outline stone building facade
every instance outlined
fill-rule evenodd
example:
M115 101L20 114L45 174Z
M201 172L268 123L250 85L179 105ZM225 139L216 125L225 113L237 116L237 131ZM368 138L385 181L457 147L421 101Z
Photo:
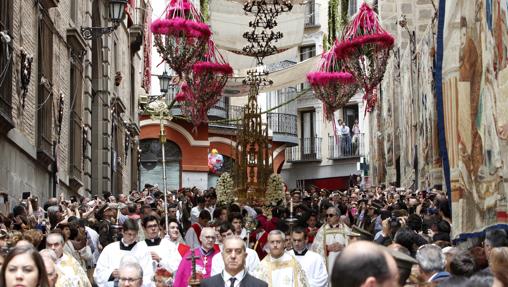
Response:
M400 186L416 188L426 188L442 184L442 176L437 139L434 86L432 73L433 69L433 54L436 11L430 1L425 0L413 1L403 1L388 0L379 2L378 10L382 26L396 38L395 46L387 66L384 78L379 90L380 100L375 110L370 114L369 124L373 131L370 136L371 150L370 157L372 178L373 184L390 183Z
M2 36L0 58L0 132L0 156L2 160L0 167L0 192L6 194L10 203L18 201L22 192L30 192L43 200L61 193L83 195L126 192L137 187L137 135L139 131L137 120L137 97L144 89L143 84L145 59L143 30L150 10L150 2L143 0L130 0L126 9L127 15L113 33L91 40L85 40L79 27L104 27L113 25L109 20L108 0L22 1L7 0L0 3L0 29Z
M375 183L395 183L405 187L423 189L435 187L449 190L452 203L453 235L478 231L487 226L508 221L507 193L508 189L507 180L508 122L505 110L507 105L507 26L507 1L470 1L466 0L444 1L412 1L386 1L379 2L379 12L384 25L396 36L397 42L380 90L382 100L370 120L370 125L373 129L371 161L377 162L372 168ZM407 30L394 24L401 14L407 15ZM443 27L438 26L438 9L443 18ZM414 30L414 46L408 39ZM442 43L435 37L438 33L443 33ZM442 69L437 69L436 61L442 62Z

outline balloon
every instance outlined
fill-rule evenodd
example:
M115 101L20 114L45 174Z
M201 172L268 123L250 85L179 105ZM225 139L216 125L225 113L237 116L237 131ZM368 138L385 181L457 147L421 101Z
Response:
M210 172L215 173L222 168L223 164L223 157L222 155L218 153L217 149L212 149L211 153L209 153L208 158L208 167Z

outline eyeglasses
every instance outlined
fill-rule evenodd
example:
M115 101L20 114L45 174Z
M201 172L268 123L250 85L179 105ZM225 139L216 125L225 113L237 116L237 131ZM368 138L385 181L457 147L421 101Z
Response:
M141 279L142 278L119 278L119 281L122 282L128 283L133 282L135 282Z
M337 215L335 214L327 214L326 213L327 217L333 217Z
M216 240L216 237L214 236L205 236L204 238L207 240L211 241Z
M159 226L156 224L154 225L147 225L146 228L148 229L152 228L156 228Z

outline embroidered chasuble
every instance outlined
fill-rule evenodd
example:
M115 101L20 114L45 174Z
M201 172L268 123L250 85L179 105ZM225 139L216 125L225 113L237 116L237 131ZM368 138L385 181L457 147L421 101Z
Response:
M333 227L328 224L323 225L318 231L316 235L313 243L310 250L315 252L321 255L325 258L326 263L328 272L330 273L333 267L334 262L336 257L341 253L339 252L327 252L327 245L335 243L339 243L343 245L343 246L347 246L348 242L348 236L351 232L350 228L344 224L340 223Z
M268 255L264 258L252 274L254 276L261 280L267 282L269 287L277 287L281 286L288 287L310 287L307 280L305 273L301 266L295 258L287 253L285 253L279 258L275 259Z

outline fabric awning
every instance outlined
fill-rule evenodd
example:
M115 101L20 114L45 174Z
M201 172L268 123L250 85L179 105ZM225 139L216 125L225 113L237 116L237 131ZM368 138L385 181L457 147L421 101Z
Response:
M252 30L248 22L254 20L254 16L249 13L245 13L243 9L243 1L214 0L210 2L209 12L210 10L210 24L213 34L213 40L218 48L234 53L243 54L242 48L250 44L242 36L244 33ZM296 4L290 12L281 13L276 19L278 25L272 30L276 32L279 31L283 33L283 38L277 41L276 46L281 52L291 49L300 45L303 39L305 14L305 6ZM280 61L280 58L271 56L265 59L264 64L268 64ZM234 65L236 63L229 63L235 68L243 68ZM246 62L252 62L248 59L245 59Z
M273 81L273 85L261 88L259 92L266 92L279 90L284 88L298 85L307 81L306 77L307 73L317 69L321 55L316 56L284 69L270 73L267 77ZM249 69L244 69L240 70L235 70L234 76L229 79L223 91L223 95L231 97L244 96L248 95L249 87L243 84L242 82L245 78Z

